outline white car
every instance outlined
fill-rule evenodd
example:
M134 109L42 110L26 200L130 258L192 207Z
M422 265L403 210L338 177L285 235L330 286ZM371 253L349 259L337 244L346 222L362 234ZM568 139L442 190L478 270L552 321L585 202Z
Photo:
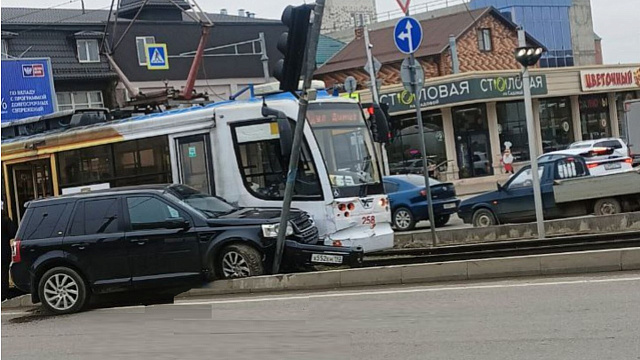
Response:
M588 167L590 174L595 176L632 170L633 159L629 155L629 149L622 140L613 138L583 141L571 144L568 149L546 153L538 158L539 161L543 161L552 160L557 157L569 155L580 156L584 157Z

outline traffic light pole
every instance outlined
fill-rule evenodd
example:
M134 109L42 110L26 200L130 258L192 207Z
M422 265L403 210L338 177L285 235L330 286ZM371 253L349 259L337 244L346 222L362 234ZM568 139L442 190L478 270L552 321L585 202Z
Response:
M371 51L372 45L369 38L369 32L368 27L364 26L364 36L365 48L367 57L367 61L370 71L369 76L370 74L371 90L373 98L373 103L378 103L379 101L376 72L374 65L373 56Z
M306 122L306 116L309 100L309 89L311 85L315 64L317 49L321 26L322 18L324 10L325 0L316 0L312 18L311 31L309 32L303 68L303 80L302 93L299 99L299 109L294 134L291 154L286 182L282 211L277 238L276 251L273 263L273 273L279 273L284 249L286 234L296 178L298 170L298 165L303 137L303 133Z

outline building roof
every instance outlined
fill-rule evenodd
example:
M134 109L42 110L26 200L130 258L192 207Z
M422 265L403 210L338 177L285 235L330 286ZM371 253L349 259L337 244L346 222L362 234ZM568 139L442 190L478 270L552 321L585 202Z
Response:
M2 7L1 16L2 26L13 25L40 25L65 24L69 25L78 24L104 24L109 16L109 9L87 9L83 15L82 9L57 9L35 8ZM245 23L280 23L280 20L243 17L234 15L212 14L206 14L214 23L218 22ZM194 21L188 16L183 13L183 21ZM120 18L119 21L129 21L129 19ZM113 20L115 16L115 11L111 18Z
M416 57L426 57L440 54L449 47L449 36L453 35L458 38L472 28L475 23L485 16L491 14L514 29L518 26L504 17L499 11L492 7L461 12L420 21L425 36L420 47L415 53ZM331 59L316 71L316 75L325 74L364 66L366 62L364 39L354 39ZM404 59L406 55L400 52L396 47L393 40L394 28L389 27L369 32L370 42L375 45L372 49L373 55L383 64L398 62ZM527 36L528 41L540 44L528 35Z
M320 35L317 51L316 58L316 65L320 66L326 62L346 45L344 42L337 40L325 35Z

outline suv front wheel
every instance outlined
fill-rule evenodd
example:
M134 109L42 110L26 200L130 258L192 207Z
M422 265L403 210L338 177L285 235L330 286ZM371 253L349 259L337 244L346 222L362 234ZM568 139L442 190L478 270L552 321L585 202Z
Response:
M224 279L264 275L264 266L262 260L262 256L260 252L254 248L250 246L242 244L233 244L224 248L220 255L218 267L218 275Z
M77 312L81 310L85 304L88 298L88 294L85 282L82 278L75 270L65 267L56 267L49 270L41 277L38 287L38 293L43 306L47 312L55 314L67 314Z

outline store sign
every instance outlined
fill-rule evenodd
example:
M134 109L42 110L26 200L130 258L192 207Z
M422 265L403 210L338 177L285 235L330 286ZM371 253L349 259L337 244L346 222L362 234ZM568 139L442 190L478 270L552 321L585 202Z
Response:
M592 91L613 90L636 88L640 88L640 68L618 68L614 69L592 70L580 71L582 90L586 92Z
M423 108L467 101L500 98L516 97L524 95L522 78L518 76L506 76L504 77L488 77L465 80L435 85L428 85L422 88L420 95L421 105ZM389 113L394 113L414 109L414 94L406 90L383 94L380 95L380 101L389 104ZM531 77L531 81L530 86L532 95L544 95L548 93L545 75L536 75Z
M1 119L2 123L8 122L34 116L39 116L52 113L56 110L56 101L50 62L49 59L3 59L1 63Z

